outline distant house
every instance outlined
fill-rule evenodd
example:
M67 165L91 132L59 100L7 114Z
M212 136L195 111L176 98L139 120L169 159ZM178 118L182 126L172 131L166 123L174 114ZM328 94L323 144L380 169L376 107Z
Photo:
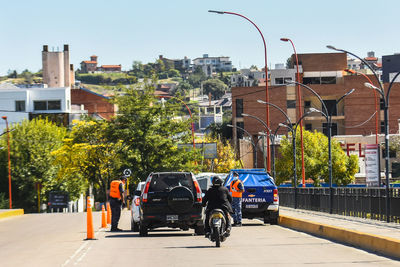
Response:
M221 56L223 57L209 57L209 55L204 53L203 57L193 59L193 69L200 67L204 73L208 76L211 76L214 72L227 71L232 71L232 63L229 59L229 57Z
M94 55L92 56L91 56L89 61L83 61L79 64L81 64L81 73L86 73L105 72L121 72L121 64L117 65L101 65L100 67L96 66L98 65L97 58L99 58L95 55Z

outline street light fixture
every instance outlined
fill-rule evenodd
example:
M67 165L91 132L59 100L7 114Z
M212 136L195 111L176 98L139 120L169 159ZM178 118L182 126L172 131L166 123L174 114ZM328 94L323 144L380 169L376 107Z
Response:
M5 120L6 124L7 137L8 153L8 171L9 189L9 209L12 209L12 198L11 181L11 168L10 151L10 133L9 129L7 116L2 116L2 119Z
M328 155L329 161L328 159L329 173L329 186L330 190L329 199L329 208L331 215L333 211L333 202L332 171L332 152L331 143L332 131L331 133L332 125L332 115L328 110L321 96L317 93L310 87L301 83L300 83L293 81L288 81L288 83L292 83L297 84L305 88L315 95L319 100L324 111L320 111L314 108L310 108L310 111L314 112L318 112L322 114L325 118L327 122L328 140ZM342 96L336 101L336 105L347 96L351 94L356 90L352 89L346 93Z
M304 188L305 186L305 175L304 158L304 154L303 133L303 124L301 120L300 122L300 129L301 145L301 149L302 169L302 182ZM297 82L300 82L299 64L298 57L293 41L289 38L280 38L280 40L286 42L290 42L294 51L295 59L296 59L297 79L296 77ZM297 85L297 89L298 107L299 117L302 117L303 113L302 106L302 100L300 86L301 85Z
M211 13L222 14L226 14L238 16L242 18L243 18L249 22L256 28L260 35L262 39L264 47L264 51L265 69L265 79L266 97L266 101L269 102L268 80L267 56L267 51L266 42L264 37L261 31L255 23L248 18L243 15L236 13L224 11L209 10L207 11ZM268 149L267 171L269 172L271 171L270 152ZM270 126L269 109L268 105L266 108L266 120L268 127ZM269 148L270 143L268 138L267 141L267 145Z
M375 70L365 60L353 53L343 49L339 49L331 45L328 45L327 48L349 54L355 57L365 64L372 72L380 88L374 86L370 83L371 86L366 85L366 86L375 90L379 92L381 96L384 103L384 124L385 130L384 128L385 136L385 165L386 187L386 218L387 222L390 222L390 194L389 190L390 186L389 173L389 112L388 114L389 106L389 98L391 89L395 81L400 74L400 72L396 73L396 74L390 83L387 91L385 95L383 86Z
M374 94L375 108L375 139L377 145L378 143L378 103L377 99L376 90L373 90ZM345 69L345 71L351 74L357 74L361 75L371 84L373 84L369 77L365 74L361 72L350 69Z
M252 136L248 131L243 128L238 126L234 126L230 124L228 124L227 127L240 129L241 130L247 134L248 135L249 135L251 143L255 152L255 154L254 167L257 168L257 147L253 140ZM257 142L258 144L258 141Z

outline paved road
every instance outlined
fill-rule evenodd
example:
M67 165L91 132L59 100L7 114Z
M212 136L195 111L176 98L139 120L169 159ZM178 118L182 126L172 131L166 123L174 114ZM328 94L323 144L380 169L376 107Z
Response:
M400 262L350 247L277 226L264 225L258 221L247 221L243 227L233 229L232 236L223 243L221 248L215 248L213 243L201 236L194 236L192 231L173 231L166 229L162 231L150 232L148 237L142 238L135 233L128 231L120 233L113 233L101 230L96 233L97 240L84 241L86 225L85 214L51 214L29 215L0 220L0 266L143 266L275 266L294 266L303 265L326 266L400 266ZM120 228L129 229L129 213L123 212ZM94 213L95 230L100 227L100 213Z

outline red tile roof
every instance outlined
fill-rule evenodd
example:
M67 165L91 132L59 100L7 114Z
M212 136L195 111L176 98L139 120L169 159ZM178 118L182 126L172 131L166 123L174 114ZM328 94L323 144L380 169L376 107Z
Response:
M170 95L166 92L164 92L162 91L156 90L154 93L154 95L159 96L163 96L164 95L165 96Z
M121 65L102 65L101 68L121 68Z
M95 64L98 62L94 61L82 61L83 63L90 64Z
M376 57L365 57L364 59L368 61L376 61L379 59Z

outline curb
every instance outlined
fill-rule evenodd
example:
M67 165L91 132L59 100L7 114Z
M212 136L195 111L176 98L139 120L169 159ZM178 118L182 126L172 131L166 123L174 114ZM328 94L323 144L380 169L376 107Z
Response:
M22 215L24 214L24 210L22 209L13 209L15 210L3 211L5 212L0 212L0 219L16 216Z
M339 227L303 220L288 216L280 215L279 218L279 225L311 234L358 247L367 250L377 252L383 255L400 259L400 240L382 236L360 232Z

